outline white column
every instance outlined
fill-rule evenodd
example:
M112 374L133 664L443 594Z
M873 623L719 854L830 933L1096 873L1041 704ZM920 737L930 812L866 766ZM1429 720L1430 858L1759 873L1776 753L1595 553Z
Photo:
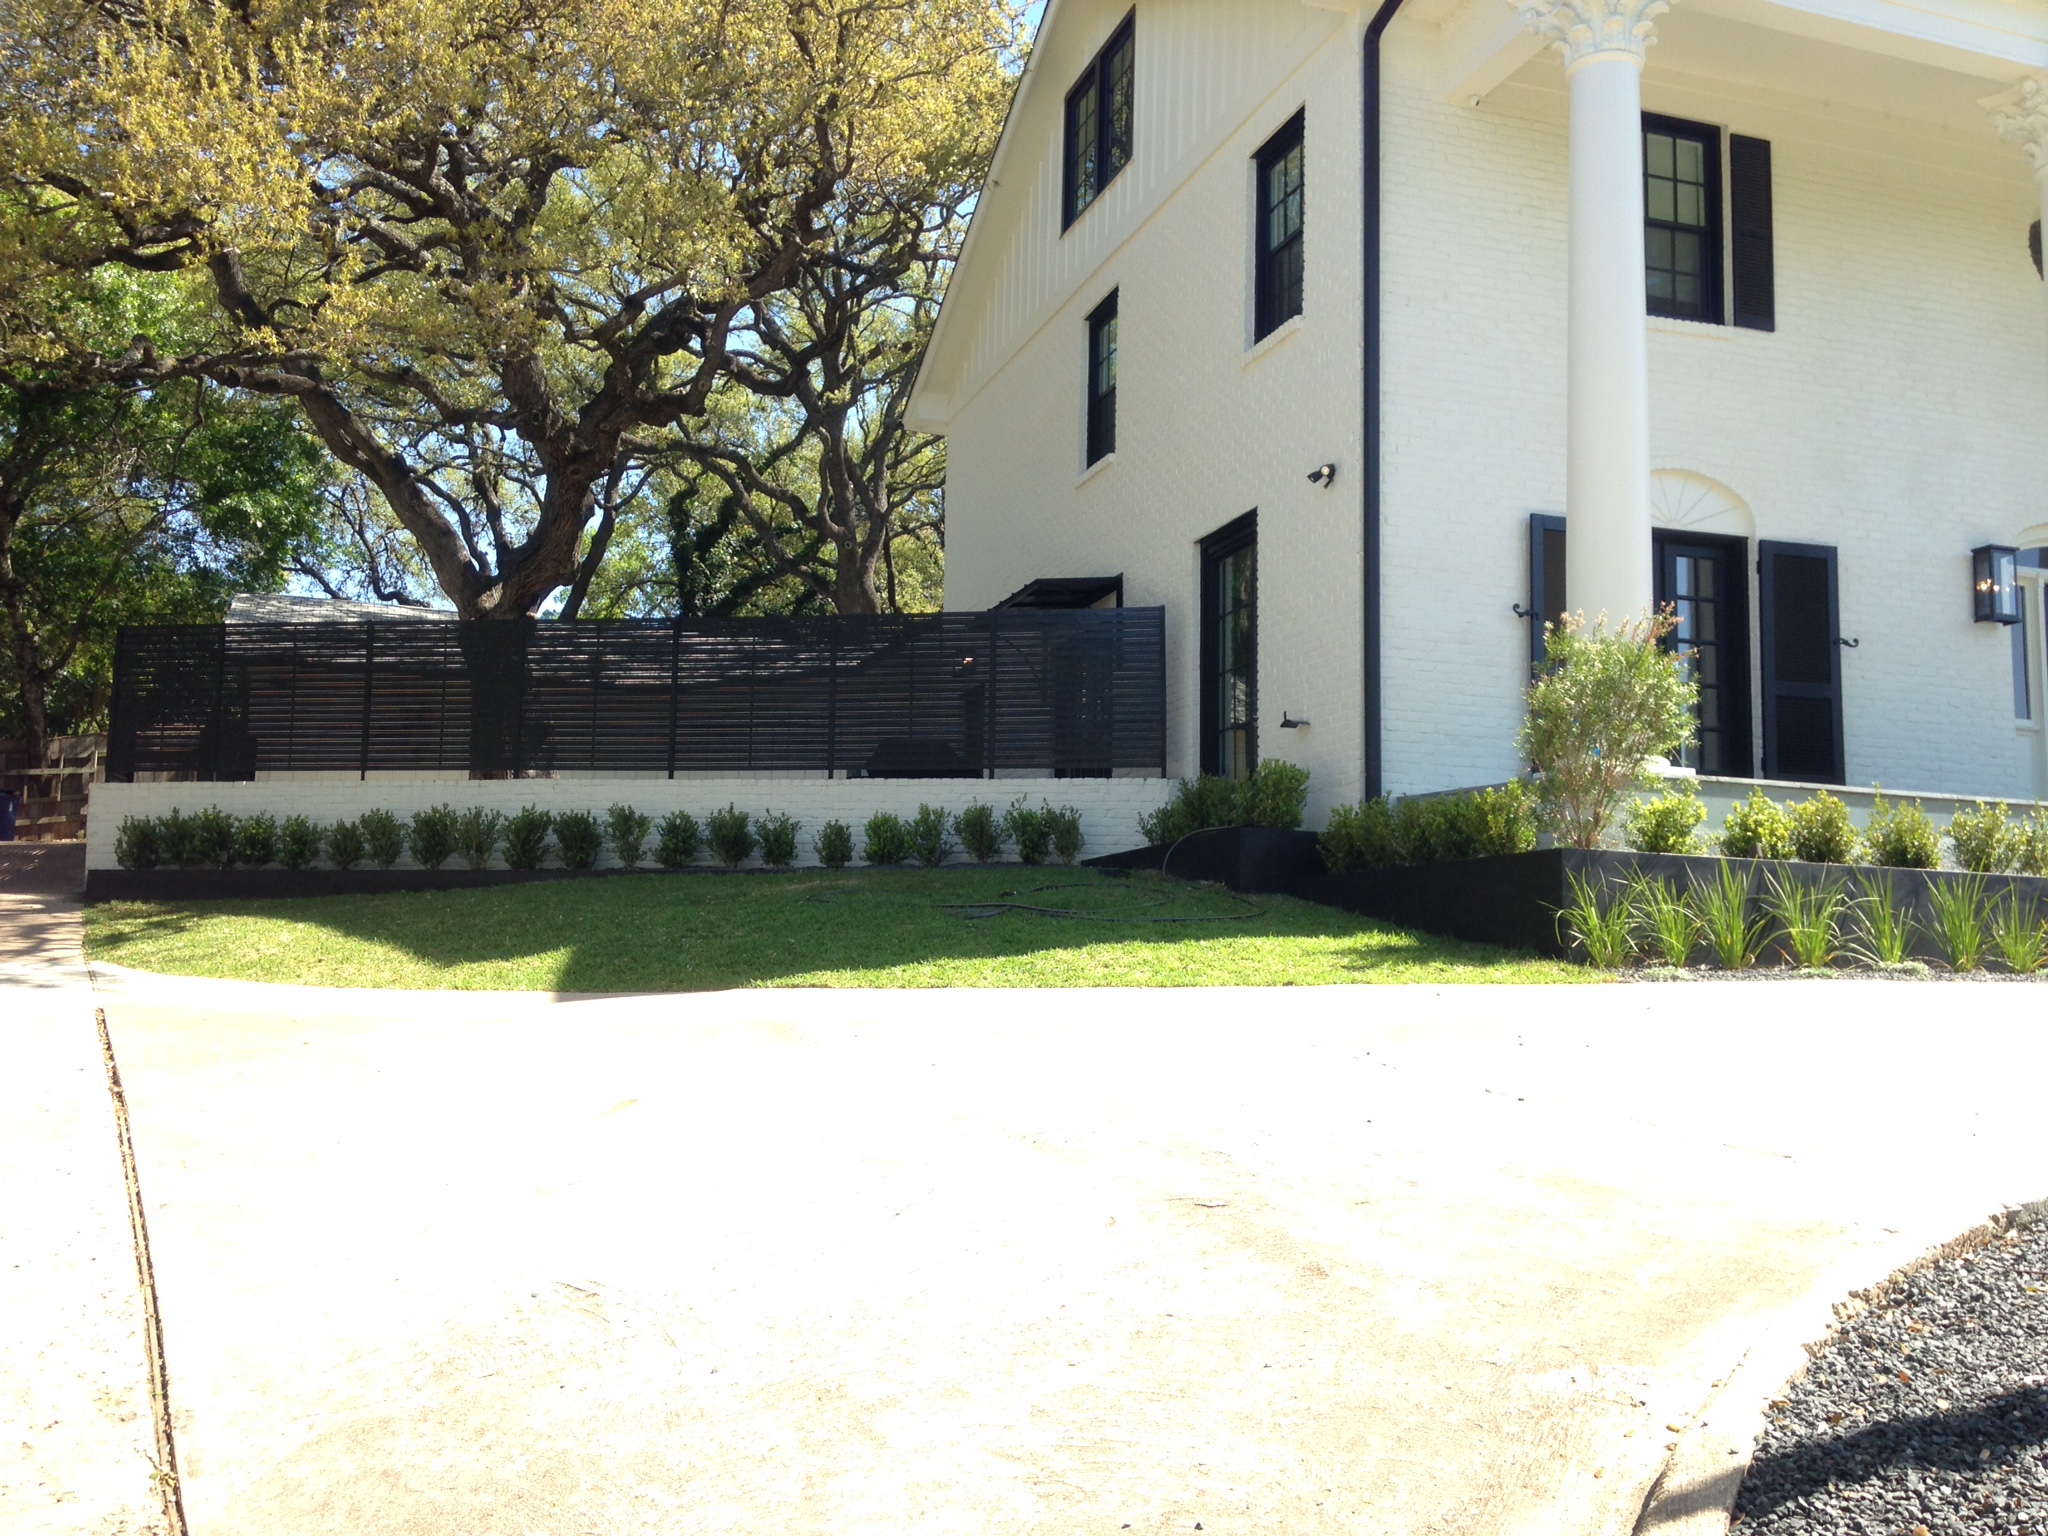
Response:
M1569 608L1613 627L1646 614L1653 603L1640 76L1655 17L1669 8L1666 0L1518 0L1525 25L1556 44L1564 58L1570 94L1569 277L1566 597Z
M2048 81L2036 76L2022 81L2010 90L1987 100L1994 125L2003 136L2020 145L2029 157L2036 175L2044 233L2044 246L2048 246ZM2044 320L2048 320L2048 303L2044 303Z

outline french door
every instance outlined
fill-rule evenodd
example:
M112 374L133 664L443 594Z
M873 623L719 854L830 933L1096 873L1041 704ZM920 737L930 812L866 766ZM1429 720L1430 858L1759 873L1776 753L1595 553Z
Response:
M1666 643L1679 652L1691 677L1698 682L1698 740L1684 753L1684 764L1704 774L1746 778L1754 775L1751 721L1747 541L1732 537L1658 532L1653 535L1656 604L1673 611L1678 624Z

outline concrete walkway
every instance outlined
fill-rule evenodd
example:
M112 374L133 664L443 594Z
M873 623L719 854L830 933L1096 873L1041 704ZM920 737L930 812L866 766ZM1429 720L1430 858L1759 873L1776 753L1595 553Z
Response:
M2002 1206L2048 1194L2038 1103L2048 1036L2030 988L1840 982L1587 988L1103 993L768 993L583 1001L500 995L321 992L102 973L149 1205L190 1525L195 1533L1152 1532L1629 1533L1677 1445L1679 1465L1643 1526L1663 1536L1711 1528L1750 1414L1828 1319L1826 1302ZM99 1443L40 1441L46 1462L116 1467L147 1442L140 1411L122 1460Z

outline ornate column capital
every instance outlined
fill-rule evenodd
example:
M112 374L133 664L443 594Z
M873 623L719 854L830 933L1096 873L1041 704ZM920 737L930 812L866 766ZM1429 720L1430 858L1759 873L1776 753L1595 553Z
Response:
M2020 145L2030 158L2037 176L2048 182L2048 83L2040 77L2029 77L2008 90L1980 102L1989 110L1994 127L2005 138Z
M1671 0L1515 0L1525 27L1556 46L1563 56L1567 72L1590 57L1622 53L1641 65L1648 47L1655 39L1655 19L1669 9Z

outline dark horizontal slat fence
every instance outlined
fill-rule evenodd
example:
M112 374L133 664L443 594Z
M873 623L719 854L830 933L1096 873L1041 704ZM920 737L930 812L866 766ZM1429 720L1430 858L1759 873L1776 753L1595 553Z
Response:
M833 772L845 776L976 776L1005 771L1080 777L1165 772L1163 609L1123 608L840 618L569 622L394 621L123 628L117 650L107 775L232 780L277 771L386 772L465 770L478 775L544 772Z

